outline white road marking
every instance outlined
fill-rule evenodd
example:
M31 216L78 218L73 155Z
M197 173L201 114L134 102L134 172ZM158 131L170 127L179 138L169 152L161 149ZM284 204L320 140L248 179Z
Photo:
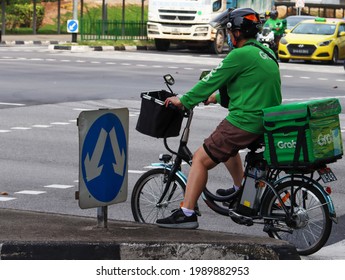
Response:
M128 170L128 173L137 174L141 174L147 171L137 170Z
M50 185L44 186L44 188L61 189L65 189L72 188L75 186L73 185L63 185L57 184L54 184Z
M30 127L12 127L9 129L16 130L28 130L32 128Z
M0 201L7 201L14 200L17 198L11 197L0 197Z
M14 103L0 102L0 105L13 106L25 106L25 104L18 103Z
M96 110L94 109L86 108L88 109L84 108L74 108L71 110L80 111L87 111Z
M37 128L48 128L53 126L49 125L42 125L38 124L36 125L32 125L32 127Z
M37 195L46 193L46 191L42 191L26 190L22 190L24 191L15 192L15 194L22 194Z
M51 125L68 125L71 123L65 122L52 122Z

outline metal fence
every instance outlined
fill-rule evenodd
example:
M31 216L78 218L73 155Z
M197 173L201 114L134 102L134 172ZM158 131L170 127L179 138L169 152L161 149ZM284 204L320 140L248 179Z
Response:
M147 40L147 26L146 22L132 22L122 21L100 20L91 21L89 20L80 20L80 36L81 40Z

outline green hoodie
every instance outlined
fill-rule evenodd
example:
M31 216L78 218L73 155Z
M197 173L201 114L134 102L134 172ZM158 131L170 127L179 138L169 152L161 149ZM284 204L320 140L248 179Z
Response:
M249 44L257 44L269 51L274 55L272 51L264 47L254 39L247 41L243 47L232 50L220 64L201 80L188 92L179 99L187 109L191 108L207 99L212 93L225 86L230 100L228 107L229 113L226 118L230 123L239 128L252 133L259 134L263 134L263 114L262 109L269 107L280 105L282 100L281 93L281 84L279 68L275 61L268 57L268 55L259 48ZM220 103L219 93L216 98L218 103Z

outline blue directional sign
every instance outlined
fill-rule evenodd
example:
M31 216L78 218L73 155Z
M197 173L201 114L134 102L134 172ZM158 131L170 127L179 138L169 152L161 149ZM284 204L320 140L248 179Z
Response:
M78 33L79 29L79 25L78 20L74 20L75 19L71 20L68 20L67 23L67 32L70 33Z
M82 145L80 148L80 185L84 189L80 189L79 205L83 208L87 208L107 205L125 200L127 195L128 151L127 143L128 125L128 115L124 126L120 117L127 114L120 113L120 116L106 110L98 110L100 111L86 112L81 116L81 120L87 121L77 124L85 135L82 135ZM121 192L125 194L118 198Z

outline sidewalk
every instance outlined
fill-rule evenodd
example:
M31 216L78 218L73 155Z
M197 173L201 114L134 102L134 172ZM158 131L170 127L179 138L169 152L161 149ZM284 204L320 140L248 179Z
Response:
M295 247L286 242L269 238L209 231L203 230L175 230L159 228L155 225L143 224L126 221L109 220L107 228L97 226L97 218L16 210L6 209L0 209L0 260L45 260L74 259L78 260L123 259L131 260L138 259L143 260L147 259L156 260L180 260L184 259L193 260L203 259L208 260L222 259L241 260L249 259L256 260L300 259Z
M3 45L9 46L18 45L44 45L48 46L52 50L60 50L83 51L107 51L128 50L130 51L155 49L151 46L96 46L92 47L88 46L79 46L78 44L72 45L62 45L72 43L72 34L54 35L43 35L2 35L0 46Z
M70 43L72 40L72 34L54 35L56 34L48 35L44 35L40 34L38 35L2 35L1 38L1 44L10 45L14 45L35 44L39 44L44 45L57 44Z

